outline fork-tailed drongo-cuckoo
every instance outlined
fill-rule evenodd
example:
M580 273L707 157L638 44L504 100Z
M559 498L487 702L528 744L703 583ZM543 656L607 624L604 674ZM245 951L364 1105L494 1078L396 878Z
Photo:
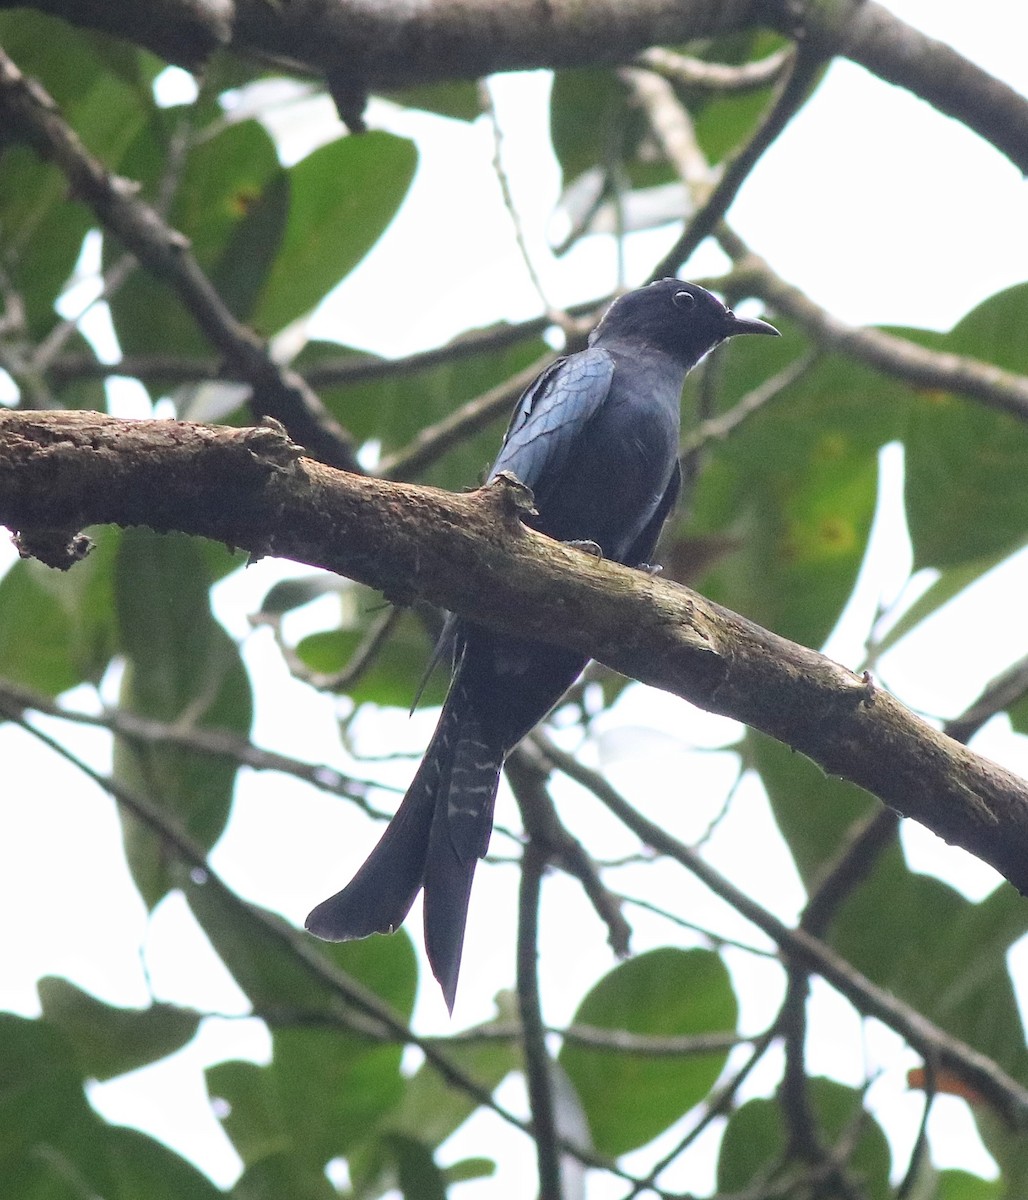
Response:
M777 334L775 328L759 320L740 318L704 288L674 279L663 279L616 299L591 335L588 348L557 360L531 384L519 401L489 479L508 471L532 489L537 513L527 523L554 539L596 543L605 557L634 567L649 562L680 487L679 442L681 392L685 376L716 344L736 334ZM499 776L506 755L549 711L578 676L587 661L576 652L501 635L466 619L448 621L454 648L453 677L435 733L401 805L368 859L344 889L316 907L307 918L307 928L322 939L349 940L398 928L419 891L423 888L425 940L429 960L451 1011L454 1001L473 874L489 843Z

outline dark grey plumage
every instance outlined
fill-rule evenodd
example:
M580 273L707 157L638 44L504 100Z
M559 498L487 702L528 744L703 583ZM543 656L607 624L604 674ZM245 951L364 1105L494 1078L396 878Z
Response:
M741 319L704 288L667 278L619 298L592 333L588 349L555 361L522 395L489 478L509 471L532 489L538 514L529 522L556 540L596 542L606 557L633 566L649 562L681 484L678 454L681 391L686 373L715 345L736 333L776 334L765 322ZM424 889L425 940L429 959L451 1011L455 996L471 886L477 862L487 851L500 772L507 753L546 715L580 673L586 661L576 653L500 635L461 618L447 622L455 650L453 680L435 732L403 801L372 854L345 888L316 907L307 918L307 929L327 940L346 940L394 930L404 919L418 891Z

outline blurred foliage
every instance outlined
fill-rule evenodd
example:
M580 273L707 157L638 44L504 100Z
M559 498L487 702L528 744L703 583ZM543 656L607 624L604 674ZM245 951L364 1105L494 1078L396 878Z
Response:
M877 649L895 644L1028 539L1028 435L1023 422L952 395L917 392L838 355L826 355L729 438L703 448L683 512L665 537L665 562L691 562L689 580L718 601L803 644L822 646L853 593L878 505L878 451L899 441L905 454L904 500L915 569L932 568L937 578L891 625ZM242 1163L236 1200L445 1195L452 1184L492 1173L489 1153L454 1162L439 1148L481 1105L432 1061L407 1059L400 1039L375 1033L383 1013L402 1025L411 1018L419 974L407 933L336 947L314 942L185 862L152 823L121 813L128 865L148 909L178 888L211 946L273 1034L269 1063L221 1062L206 1071L212 1106ZM151 85L164 64L139 49L27 10L0 12L0 41L24 71L44 83L88 149L164 209L234 314L268 337L308 315L372 250L406 199L418 164L413 142L384 132L340 137L287 167L260 118L234 120L219 97L261 75L258 67L227 58L213 62L195 103L157 107ZM21 560L0 581L0 677L49 696L114 680L123 711L177 728L249 734L254 700L239 646L212 615L210 589L242 562L226 548L137 529L100 529L93 554L66 575ZM39 981L40 1017L0 1016L0 1194L18 1199L204 1200L225 1194L177 1154L145 1135L105 1123L88 1103L86 1087L172 1055L195 1036L202 1014L156 1002L141 1010L113 1006L59 977ZM1024 903L1007 887L977 903L910 869L893 843L837 912L826 939L860 971L1028 1084L1028 1054L1006 956L1025 931ZM338 344L300 338L297 369L339 368L320 396L372 460L402 452L421 433L547 353L543 336L497 327L493 344L394 369ZM72 279L94 220L57 171L20 145L4 145L0 189L0 273L21 318L4 326L4 363L33 363L33 349L62 327L53 307ZM655 1056L566 1040L555 1066L595 1153L613 1158L648 1146L709 1103L730 1059L727 1053ZM661 1037L735 1030L740 1000L721 951L670 945L637 956L587 984L574 1024ZM557 72L551 100L551 140L566 183L597 173L608 195L675 179L613 69L595 67ZM761 780L804 887L814 889L877 803L769 739L747 732L734 751ZM233 760L118 736L112 775L205 853L228 822L238 767ZM381 619L380 598L336 577L303 576L272 588L258 617L286 642L291 618L309 603L319 616L288 648L309 672L345 673ZM721 1190L807 1196L778 1099L753 1099L729 1111L717 1165ZM207 364L212 352L186 308L155 277L135 268L107 299L121 352ZM858 1091L811 1077L806 1098L826 1144L852 1139L846 1195L889 1196L889 1146ZM987 299L947 334L894 330L916 342L1028 373L1028 283ZM407 706L433 641L420 614L405 613L346 692L352 706ZM1017 1200L1028 1179L1023 1145L982 1103L974 1114L1004 1176L996 1182L926 1167L917 1200ZM488 1095L523 1065L513 1001L500 995L497 1018L471 1038L436 1044L450 1066ZM741 339L715 367L714 412L724 412L810 348L802 331L781 320L781 340ZM754 133L771 91L724 96L680 88L706 155L720 164ZM450 447L418 477L449 489L475 485L493 457L502 417ZM48 373L48 361L14 376L27 404L102 408L106 389L96 376ZM393 102L467 122L481 107L473 83L443 83L391 93ZM771 34L751 32L687 48L713 62L741 63L766 56L783 43ZM64 329L63 355L94 353L80 332ZM683 397L687 422L700 407L698 372ZM157 368L144 377L155 401L168 398ZM349 1184L340 1190L325 1171L345 1159ZM121 247L103 238L104 268L121 261ZM1028 702L1010 709L1015 729L1028 730ZM442 698L437 678L424 701Z

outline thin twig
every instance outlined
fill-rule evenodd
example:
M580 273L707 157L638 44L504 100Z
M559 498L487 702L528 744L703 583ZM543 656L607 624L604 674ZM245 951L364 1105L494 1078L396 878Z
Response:
M764 153L803 106L824 66L824 61L819 54L806 52L801 45L792 54L792 66L769 110L750 140L725 162L720 178L697 212L693 214L681 236L653 271L653 279L675 274L702 241L713 233L734 201L744 182Z
M553 323L549 316L542 315L516 323L505 323L464 333L442 346L393 359L362 353L342 353L303 366L304 377L314 387L325 387L410 376L431 368L506 349L541 336ZM92 355L69 353L58 358L50 365L48 375L57 384L82 379L103 379L115 374L139 379L143 382L189 383L215 378L229 381L243 382L231 363L174 354L127 354L113 364L100 363ZM574 319L590 318L609 301L609 297L570 306L568 312Z
M730 948L765 959L778 960L779 956L776 951L760 947L717 933L706 927L682 917L661 906L643 898L622 893L621 900L625 904L640 908L664 919L678 927L697 934L710 946L717 949ZM651 856L647 861L653 861Z
M56 324L38 345L32 357L32 369L42 376L66 344L71 335L78 330L85 315L100 302L110 302L138 266L138 259L132 252L125 252L101 276L99 289L75 315ZM193 124L191 108L189 114L180 117L170 137L153 208L160 218L167 219L186 166Z
M634 64L660 75L669 81L686 87L726 93L736 93L758 90L776 82L788 68L792 55L791 47L787 46L761 59L736 65L706 61L661 47L651 47L635 56Z
M259 747L233 731L160 722L119 709L109 709L100 714L91 714L69 709L56 701L6 680L0 680L0 709L7 714L21 713L28 710L77 724L104 729L128 740L147 745L172 746L207 756L226 758L257 771L274 771L301 779L322 791L346 797L375 819L387 819L389 815L370 804L366 797L373 790L400 791L391 785L348 775L326 764L309 763Z
M493 136L493 169L501 194L504 206L510 220L517 246L531 283L549 320L563 328L568 324L568 316L554 308L550 303L529 250L520 214L514 200L509 177L503 161L503 147L504 135L498 117L489 79L485 78L479 85L479 94L483 108L489 120Z
M1028 695L1028 654L989 681L977 699L959 716L945 723L943 727L947 735L965 744L994 715L1009 708Z
M256 938L268 938L293 957L296 963L352 1010L347 1016L350 1026L368 1037L415 1046L448 1084L464 1092L478 1105L489 1109L510 1125L534 1139L534 1128L509 1110L440 1049L440 1039L417 1035L394 1010L371 990L326 959L311 944L311 940L275 916L244 901L211 869L202 847L170 821L146 799L89 766L51 736L28 723L19 711L5 715L73 766L161 838L165 847L202 878L205 886L213 888L252 926ZM570 1154L588 1166L603 1169L633 1185L638 1178L611 1161L560 1138L558 1144L562 1153Z
M550 1058L546 1045L546 1033L541 1010L538 973L538 924L541 880L548 860L545 849L530 838L523 853L519 894L516 985L523 1032L523 1045L526 1081L535 1137L540 1200L562 1200L561 1168L552 1087Z
M292 677L320 691L336 693L346 692L353 689L362 677L372 666L404 614L404 608L388 605L385 609L373 620L348 660L341 669L335 672L321 672L311 669L297 651L285 638L281 621L269 618L266 622L272 632L275 642Z
M982 1093L1015 1127L1028 1127L1028 1090L985 1055L950 1034L864 976L826 944L803 929L791 929L704 861L695 851L640 814L602 776L556 750L550 756L556 766L588 789L645 843L683 865L719 896L776 942L784 954L804 962L809 969L817 972L866 1016L873 1016L900 1034L923 1055L931 1054Z
M202 847L170 821L146 799L117 782L100 774L49 735L33 726L18 714L7 714L10 718L54 752L71 764L161 838L163 843L184 863L199 873L206 886L214 889L250 923L256 936L268 938L285 950L316 980L359 1014L372 1020L370 1025L362 1023L361 1031L380 1040L397 1041L416 1046L448 1082L464 1091L480 1105L490 1108L505 1121L532 1137L530 1126L494 1100L491 1094L445 1056L434 1041L415 1034L401 1017L377 995L323 957L299 932L272 915L243 901L211 868Z
M919 1125L905 1174L896 1192L896 1200L907 1200L913 1193L929 1151L927 1131L932 1109L938 1094L938 1075L936 1063L930 1056L924 1059L924 1084L925 1100Z
M717 230L717 239L734 263L736 284L771 307L795 320L822 350L841 352L915 388L963 395L991 408L1028 420L1028 376L1013 374L990 363L947 352L929 350L904 339L876 329L851 327L812 301L808 296L776 274L767 261L752 251L738 235L722 224Z
M713 1092L704 1106L703 1114L692 1128L669 1150L655 1163L645 1178L627 1193L624 1200L632 1200L649 1189L654 1187L661 1174L693 1145L704 1131L719 1117L730 1109L742 1084L757 1066L777 1036L776 1030L772 1027L754 1039L751 1051L746 1060L717 1091Z
M553 354L547 354L523 369L510 379L492 388L466 403L435 424L425 427L404 447L380 462L377 472L381 477L401 482L411 480L452 448L469 438L505 414L535 377L553 361Z
M789 363L786 367L747 393L731 408L720 415L703 421L686 433L681 443L681 457L685 456L705 447L712 442L725 440L754 415L779 398L808 373L822 357L816 350L803 355Z
M578 880L597 914L607 927L609 944L619 958L627 957L630 947L631 929L622 912L619 898L605 886L592 860L580 841L571 834L561 821L546 786L546 775L550 769L550 763L544 752L540 753L536 740L546 738L540 731L536 731L507 758L506 771L520 808L525 829L530 839L546 849L549 861L558 865L570 875Z

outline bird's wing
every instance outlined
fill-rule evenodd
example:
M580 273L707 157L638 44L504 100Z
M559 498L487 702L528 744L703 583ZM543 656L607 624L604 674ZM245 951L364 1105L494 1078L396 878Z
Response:
M490 473L491 480L503 471L511 472L540 498L540 493L557 481L565 470L573 443L609 395L614 369L614 359L605 349L593 347L557 361L539 376L522 396L514 413L498 457Z
M665 522L675 506L681 491L682 481L681 463L677 459L673 466L671 477L666 487L659 505L653 516L631 547L624 560L629 566L637 567L650 565Z

